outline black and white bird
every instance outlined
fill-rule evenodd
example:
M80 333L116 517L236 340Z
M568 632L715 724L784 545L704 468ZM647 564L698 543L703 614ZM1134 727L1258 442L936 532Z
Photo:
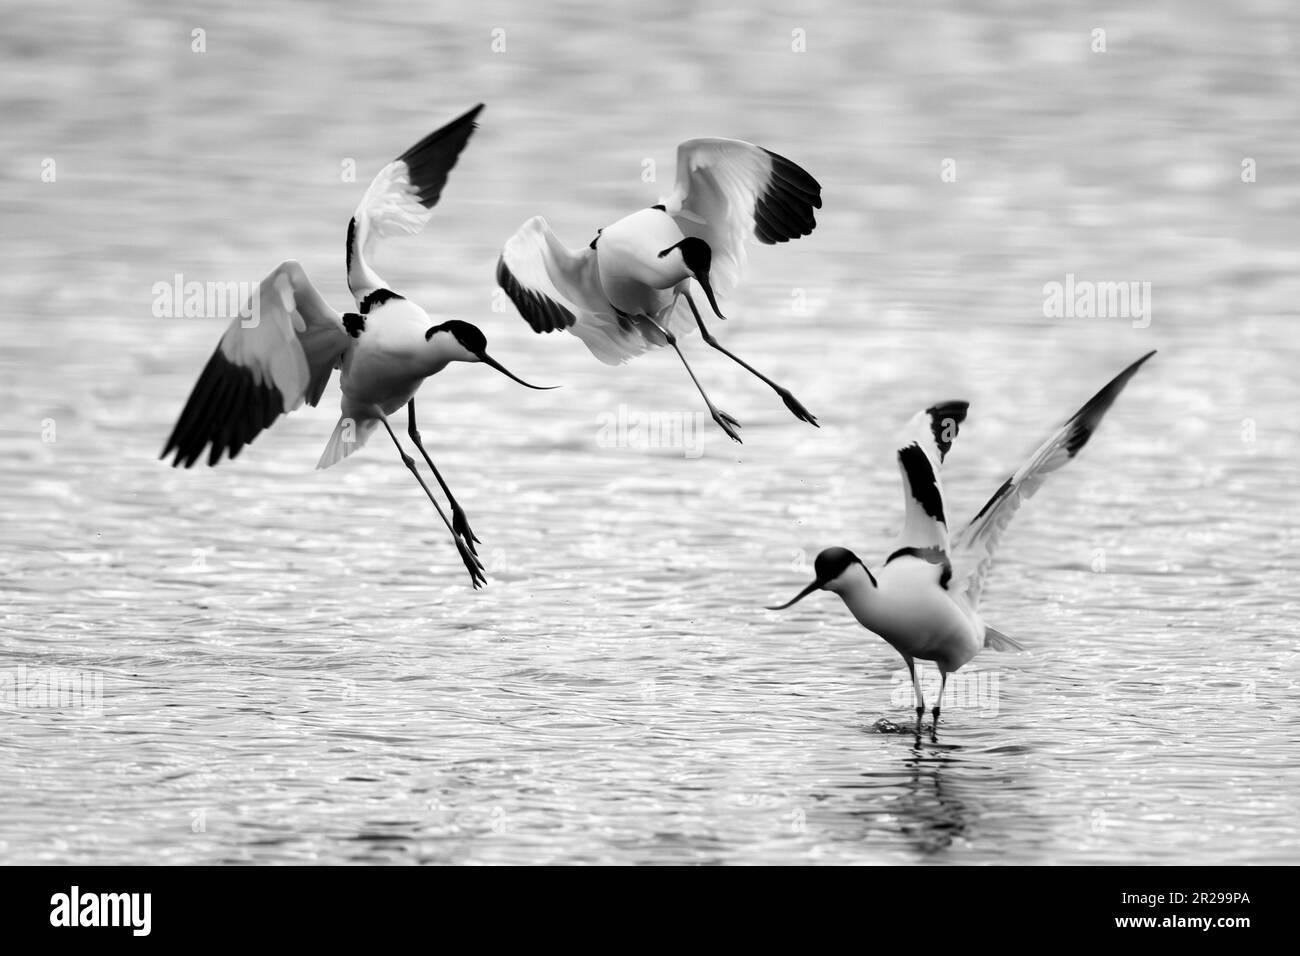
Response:
M669 197L603 228L586 248L570 249L557 239L542 216L530 218L506 243L497 267L497 282L537 333L566 330L579 337L596 357L607 364L621 364L651 348L669 345L676 350L717 424L737 443L739 422L713 404L680 349L676 337L692 328L690 320L676 313L679 299L684 297L704 340L774 389L797 418L816 426L816 420L791 393L722 346L709 331L689 290L692 278L700 285L714 314L723 319L715 295L727 295L735 286L746 264L748 239L774 245L807 235L815 228L814 210L822 207L820 184L803 169L780 155L743 141L711 138L688 140L678 147L675 189Z
M852 551L837 546L822 551L814 561L815 580L787 603L768 610L784 610L819 588L838 594L859 623L884 639L900 653L909 669L915 693L918 735L925 706L915 668L916 659L936 662L941 676L940 693L932 712L936 734L946 679L986 647L996 650L1022 649L1019 643L986 623L979 613L980 599L999 539L1021 504L1038 490L1047 477L1068 462L1083 448L1121 391L1154 350L1133 363L1096 394L1003 483L967 526L951 540L939 469L966 416L968 403L957 401L939 404L918 413L907 426L897 452L904 493L905 521L901 536L882 565L873 571Z
M393 291L369 264L377 239L419 233L430 219L450 172L476 126L481 104L423 139L377 173L348 224L346 243L347 280L357 311L340 314L326 303L297 261L284 261L262 280L246 313L230 323L192 391L161 456L174 455L172 466L190 467L206 454L208 465L216 465L224 454L232 459L283 413L318 403L334 369L341 369L341 416L316 467L327 468L361 448L382 424L449 530L476 589L486 580L467 518L424 447L417 425L414 396L425 380L453 362L482 362L532 389L488 354L484 334L468 321L433 322L424 309ZM450 522L387 419L405 405L408 411L408 434L440 484L453 513Z

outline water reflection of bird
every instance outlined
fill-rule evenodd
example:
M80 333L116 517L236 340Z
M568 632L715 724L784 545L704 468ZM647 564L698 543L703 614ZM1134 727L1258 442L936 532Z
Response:
M944 763L928 760L919 754L908 759L905 764L912 772L907 794L900 802L901 811L900 832L909 837L923 853L932 853L949 848L954 841L964 836L969 826L969 811L967 805L956 793L953 787L944 780Z
M979 602L999 538L1022 503L1036 492L1047 476L1075 457L1132 376L1154 351L1131 364L1092 398L1010 476L962 531L950 542L939 469L967 413L967 402L951 402L933 406L912 418L896 452L904 488L905 524L900 538L884 563L873 572L854 552L837 546L821 551L815 562L815 580L790 601L771 610L785 609L819 588L837 593L861 625L882 637L902 655L911 675L916 699L917 731L919 735L925 703L915 670L915 659L935 661L942 676L939 697L932 709L936 734L942 697L948 674L959 669L985 647L997 650L1019 649L1021 645L987 624L979 614Z
M327 468L358 450L381 424L449 530L475 588L486 580L467 518L422 443L416 420L414 396L424 381L454 362L482 362L532 389L488 354L483 332L464 320L435 323L423 309L394 291L372 268L369 261L377 238L420 233L430 219L451 170L474 129L481 104L423 139L377 173L348 224L346 247L347 277L358 311L341 314L328 306L297 261L284 261L262 281L244 316L232 320L199 378L161 455L174 454L173 466L191 467L207 450L207 464L216 465L224 454L233 459L284 412L318 403L335 367L341 369L341 416L317 466ZM450 522L387 419L405 405L408 411L408 434L442 488L453 514Z
M944 851L968 832L974 811L945 777L949 757L945 754L924 753L914 749L899 767L866 771L846 787L855 792L863 791L872 798L862 806L850 810L848 815L860 821L872 831L889 829L901 834L922 856Z
M746 242L752 238L771 245L810 234L815 227L814 209L821 208L820 184L803 169L781 156L747 142L724 139L694 139L678 146L676 188L660 203L627 216L602 229L587 247L575 250L562 245L541 216L528 220L506 243L497 267L497 281L535 331L542 333L564 329L579 337L596 357L608 364L620 364L654 347L673 346L717 424L737 443L739 422L713 404L679 347L677 336L692 327L676 312L683 296L705 341L774 389L797 419L818 424L793 394L723 347L708 330L689 290L692 278L700 285L715 315L723 319L714 294L726 295L735 286L746 263Z

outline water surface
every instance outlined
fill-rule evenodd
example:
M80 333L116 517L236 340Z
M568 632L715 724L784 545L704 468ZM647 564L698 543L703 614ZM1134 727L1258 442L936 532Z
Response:
M1081 2L1024 10L1003 3L761 5L719 12L686 3L546 9L499 3L168 7L117 1L87 12L9 7L3 40L5 343L0 353L0 664L8 675L77 674L99 682L101 709L0 705L0 858L10 863L429 862L545 863L1285 863L1297 861L1297 402L1300 182L1296 15L1286 3L1150 4L1135 12ZM344 307L343 228L368 176L421 135L480 99L489 106L426 234L382 249L380 273L434 313L476 321L508 367L557 391L531 393L482 368L449 368L421 393L424 438L481 536L492 585L475 595L415 483L381 441L329 473L311 470L337 416L336 394L278 424L232 465L175 472L155 459L224 322L153 316L155 282L256 281L285 257L300 259L329 300ZM742 447L704 421L698 447L609 447L607 426L621 411L693 423L699 400L670 352L611 370L570 337L537 337L494 296L493 265L504 237L537 212L575 247L611 220L670 191L675 142L696 134L750 138L805 164L824 184L825 208L808 240L753 251L749 278L714 329L730 347L796 392L824 427L799 424L767 389L693 339L686 345L720 404L744 423ZM1161 352L1131 384L1086 452L1017 517L984 600L987 617L1030 650L977 658L935 744L877 728L911 715L899 658L825 594L778 615L760 608L801 588L818 549L836 543L881 560L902 518L893 433L917 407L954 397L973 403L946 475L951 511L971 515L1032 446L1119 369L1152 347ZM1044 284L1066 278L1152 283L1151 319L1043 317ZM1107 29L1107 52L1090 51L1095 27Z

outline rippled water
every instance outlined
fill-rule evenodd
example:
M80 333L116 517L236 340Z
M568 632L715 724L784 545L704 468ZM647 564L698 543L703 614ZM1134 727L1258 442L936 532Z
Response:
M341 3L183 13L120 1L94 14L9 7L3 48L5 336L0 358L1 676L75 675L98 681L102 710L0 703L0 858L8 862L1295 862L1297 858L1297 399L1300 179L1297 17L1286 3L1150 4L1130 13L1077 2L1024 12L1006 3L782 6L708 13L695 4L573 6L534 14L510 4ZM181 473L155 458L223 322L153 317L154 282L257 280L284 257L299 258L335 305L344 305L343 228L367 177L421 134L482 98L489 106L427 234L385 247L380 272L431 310L479 322L499 359L558 392L528 392L481 368L452 367L421 393L425 439L483 539L492 585L474 595L417 487L381 442L328 473L311 470L336 416L335 396L280 423L232 465ZM750 277L716 330L732 348L796 391L825 427L798 424L769 391L692 339L687 346L721 405L745 423L743 448L703 422L700 449L610 447L601 423L626 414L695 415L700 405L672 354L656 353L618 370L598 365L572 337L535 337L511 311L493 312L492 269L500 243L528 215L542 212L569 243L668 190L674 143L696 134L747 137L793 157L823 181L826 204L812 238L752 254ZM812 554L833 543L881 558L901 520L892 433L922 403L962 396L973 410L947 466L952 510L970 514L1037 440L1124 364L1157 347L1086 452L1016 518L983 610L1029 651L977 658L935 744L879 729L911 715L899 657L824 594L780 615L760 609L804 584ZM1153 320L1043 318L1043 286L1066 277L1152 282ZM1107 52L1089 51L1093 28L1107 29Z

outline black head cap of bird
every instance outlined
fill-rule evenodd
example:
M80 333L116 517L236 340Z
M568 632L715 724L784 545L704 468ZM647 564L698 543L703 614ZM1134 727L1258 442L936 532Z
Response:
M770 610L782 610L791 606L818 589L825 589L856 564L866 570L865 566L855 553L842 547L830 547L819 553L814 564L814 581L806 587L791 600L782 605L766 608Z
M471 323L460 320L450 320L426 330L425 341L431 341L438 333L445 333L452 336L461 349L461 354L453 353L452 360L468 362L481 362L487 364L513 380L531 389L548 390L559 386L535 386L521 379L488 354L486 338L482 331Z
M720 319L725 319L719 309L709 278L712 258L712 249L706 241L697 237L687 237L659 253L659 258L664 258L676 249L680 251L686 267L703 289L713 311Z

